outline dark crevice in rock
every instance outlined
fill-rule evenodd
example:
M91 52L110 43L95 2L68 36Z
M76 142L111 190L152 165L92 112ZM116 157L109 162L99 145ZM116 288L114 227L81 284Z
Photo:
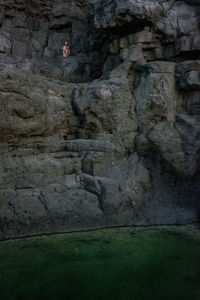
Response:
M194 51L185 52L184 54L184 52L175 56L174 59L174 61L178 63L183 62L187 60L199 60L200 58L200 50L192 50Z

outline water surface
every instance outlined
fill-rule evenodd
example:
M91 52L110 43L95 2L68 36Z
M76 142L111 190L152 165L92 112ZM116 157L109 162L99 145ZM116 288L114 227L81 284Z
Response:
M190 226L174 227L128 228L109 229L78 233L62 234L6 241L0 243L0 299L28 299L91 300L160 300L200 300L200 230L195 224Z

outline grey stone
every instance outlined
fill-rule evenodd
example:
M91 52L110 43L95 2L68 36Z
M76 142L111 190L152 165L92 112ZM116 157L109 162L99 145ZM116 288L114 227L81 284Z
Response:
M170 166L171 167L178 171L179 171L183 164L185 159L183 150L182 146L182 142L180 137L178 133L174 127L169 123L165 122L161 122L154 126L148 135L148 138L152 143L159 151L162 157Z
M18 41L14 41L12 49L12 52L13 56L26 57L28 53L28 44L25 42Z
M14 28L12 32L13 37L14 41L16 41L27 42L29 38L29 33L28 29L22 28Z
M127 37L122 37L119 42L120 49L121 48L127 48L128 46L128 41Z
M117 40L113 40L111 44L110 42L109 49L112 54L117 54L118 53L120 48L119 47L118 41Z
M200 71L196 71L194 70L189 72L188 72L183 76L180 79L178 83L180 89L182 89L186 91L191 90L199 90L200 88Z
M120 52L120 58L124 60L127 60L129 56L129 52L130 52L129 48L123 48Z
M52 14L56 17L61 17L59 16L67 15L68 17L72 17L80 19L83 19L85 16L83 8L82 11L79 6L74 3L71 5L67 3L63 3L57 4L56 2L52 10Z
M140 67L147 69L142 76L140 76L139 82L134 91L136 102L136 109L139 122L143 132L148 132L155 124L159 122L164 118L171 122L175 121L176 100L177 96L175 89L174 75L173 73L174 67L174 63L160 62L152 62Z
M143 55L142 50L139 46L131 46L130 49L128 60L134 62L139 61L143 59Z
M90 175L86 174L82 174L81 178L81 182L84 188L92 193L97 194L95 195L100 196L101 194L101 187L99 183L98 177L94 177Z
M9 53L11 49L12 44L10 40L6 37L1 35L0 38L0 52L3 53Z
M146 30L129 35L129 42L130 44L147 43L153 43L151 42L155 41L155 35L150 31L148 30L151 28L145 28Z
M193 91L188 93L188 92L183 95L183 99L185 106L185 107L189 114L194 115L200 115L200 95L199 91Z
M17 1L11 10L6 0L2 0L0 18L0 68L1 72L0 89L0 239L47 233L87 229L109 226L170 224L180 224L197 221L199 217L200 174L199 157L200 146L199 109L199 78L200 66L199 59L200 41L199 20L200 8L197 0L187 1L145 0L100 0L51 0ZM70 56L63 58L61 46L68 40L70 47Z
M199 115L193 115L191 116L179 114L177 117L176 128L180 135L182 139L182 142L186 156L186 159L185 168L183 171L187 174L185 175L194 176L199 170L199 165L197 162L199 158L200 140L200 134Z
M148 139L142 134L137 136L136 136L134 141L134 145L137 152L138 154L143 156L144 155L148 153L148 151L150 151L151 146Z
M183 53L187 52L191 50L190 43L190 37L186 36L185 36L181 37L182 38L176 40L175 45L175 50L176 54L179 54L183 52Z
M106 215L116 213L116 211L118 208L121 202L121 198L119 194L119 187L117 183L113 180L109 178L101 177L99 177L98 180L101 189L100 204L101 206L103 211Z

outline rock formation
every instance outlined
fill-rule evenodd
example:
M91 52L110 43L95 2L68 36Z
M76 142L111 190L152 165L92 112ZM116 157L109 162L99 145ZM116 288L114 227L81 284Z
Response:
M179 224L197 221L199 217L200 177L200 0L175 1L155 0L0 0L0 68L1 72L0 89L0 239L36 234L94 228L104 226L169 224ZM66 58L62 57L61 47L66 40L70 41L71 55Z

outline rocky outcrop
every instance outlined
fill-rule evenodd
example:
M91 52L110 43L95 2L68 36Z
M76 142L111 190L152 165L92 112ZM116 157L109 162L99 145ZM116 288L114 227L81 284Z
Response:
M167 1L163 0L151 1L96 0L14 1L1 1L0 28L0 67L1 71L0 96L0 239L25 235L67 231L107 226L165 224L179 224L197 221L199 217L200 141L200 49L199 18L200 6L199 1ZM68 58L62 58L61 47L65 40L70 40L71 54Z

